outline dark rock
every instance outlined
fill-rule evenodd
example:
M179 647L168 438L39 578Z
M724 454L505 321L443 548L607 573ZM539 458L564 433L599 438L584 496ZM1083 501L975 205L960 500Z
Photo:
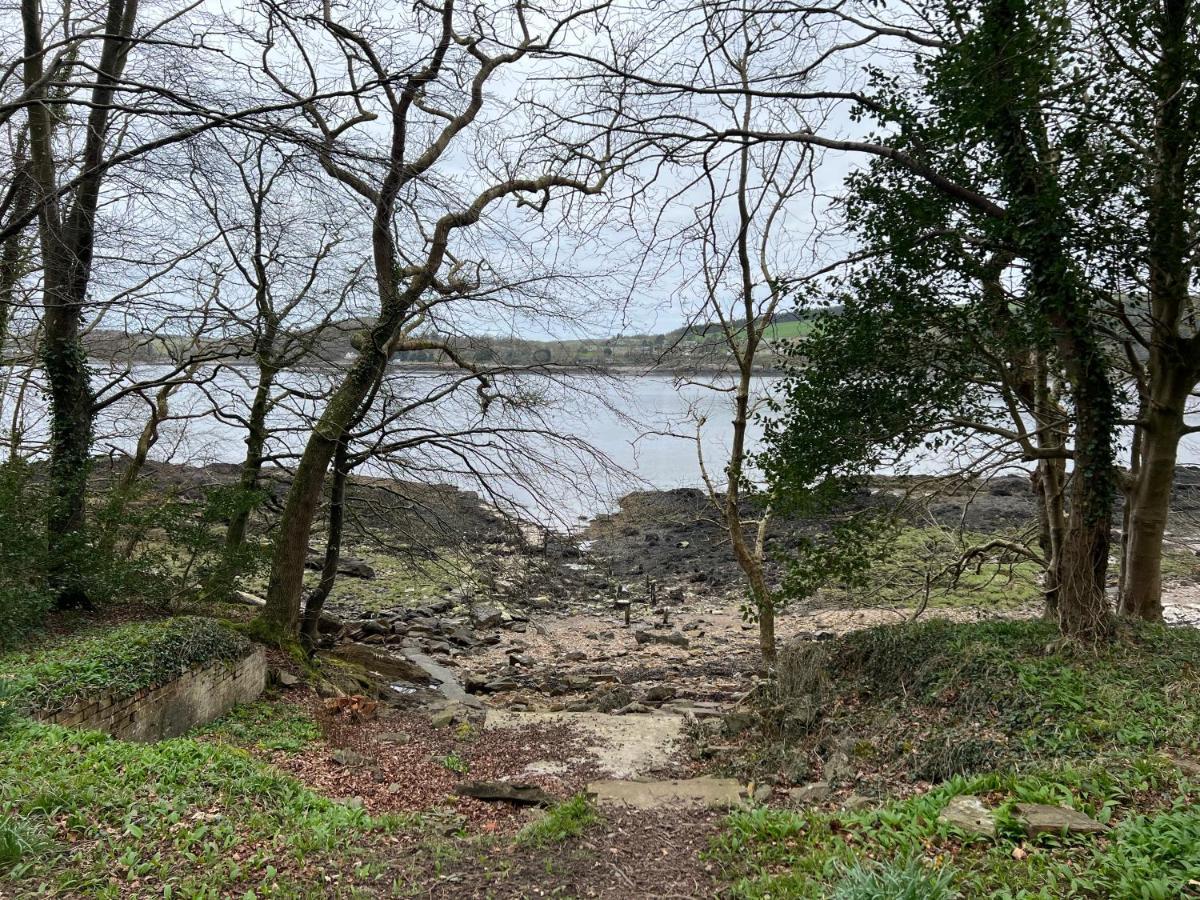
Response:
M587 654L582 651L571 651L564 656L564 659L568 661L585 661L587 658Z
M470 617L473 624L476 628L496 628L503 622L503 611L499 606L492 604L476 604L470 608Z
M676 696L677 692L674 686L663 684L652 686L645 694L645 700L649 702L663 702L671 700Z
M458 795L486 801L507 802L518 805L548 807L554 804L556 800L536 785L495 781L469 781L458 785L455 790Z
M676 646L686 649L689 645L689 639L679 631L670 632L645 629L634 630L634 639L639 646L653 643Z
M341 575L369 580L377 577L374 570L366 561L353 557L344 556L339 559L337 571ZM324 564L324 558L317 556L307 558L304 566L310 570L321 571Z
M494 693L505 692L519 689L520 684L512 678L500 678L486 683L484 691Z
M628 688L622 685L613 685L597 692L593 697L593 703L598 710L604 712L611 712L626 706L633 701L632 695Z
M340 645L327 655L360 666L364 669L382 676L388 681L407 681L422 684L428 684L430 680L424 670L405 659L379 652L364 644L349 643Z

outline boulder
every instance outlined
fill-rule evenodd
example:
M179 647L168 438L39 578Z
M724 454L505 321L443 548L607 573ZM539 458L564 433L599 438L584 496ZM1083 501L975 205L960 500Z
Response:
M470 609L470 618L473 625L477 628L496 628L503 622L504 612L497 604L475 604Z
M675 697L677 692L674 686L667 684L661 684L653 686L646 691L645 700L649 702L663 702L671 700Z
M375 570L365 561L354 557L342 556L339 560L337 572L341 575L369 580L376 578ZM306 560L305 567L311 570L321 571L325 562L321 556L312 556Z
M348 643L340 645L330 652L328 656L359 666L368 671L378 675L389 681L402 681L428 685L430 679L426 672L406 659L380 652L369 646L357 643Z
M1107 826L1072 808L1052 805L1023 803L1015 805L1014 816L1025 828L1027 834L1030 838L1040 834L1093 834L1102 833L1108 830Z
M968 834L991 838L996 836L996 822L994 813L988 809L980 798L974 795L962 795L951 798L939 815L939 820Z

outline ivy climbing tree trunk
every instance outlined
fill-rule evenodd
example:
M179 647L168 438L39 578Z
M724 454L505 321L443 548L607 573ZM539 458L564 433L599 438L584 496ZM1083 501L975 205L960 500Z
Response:
M89 605L82 572L86 491L93 431L94 405L86 353L80 337L92 267L96 218L114 91L127 60L138 7L137 0L108 0L104 35L93 78L79 176L64 208L57 195L57 168L43 66L42 17L38 0L22 0L21 10L24 39L23 76L27 88L35 88L28 110L30 168L39 215L38 225L43 271L42 363L45 370L51 409L48 528L52 586L60 606Z

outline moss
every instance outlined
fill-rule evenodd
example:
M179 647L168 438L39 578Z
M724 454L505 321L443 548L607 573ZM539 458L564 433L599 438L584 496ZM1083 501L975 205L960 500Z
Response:
M134 623L95 631L47 645L35 651L0 655L0 676L17 684L7 701L22 710L52 712L66 708L82 697L108 691L117 697L129 696L144 688L163 683L194 666L238 659L246 655L250 643L242 636L211 619L188 616Z

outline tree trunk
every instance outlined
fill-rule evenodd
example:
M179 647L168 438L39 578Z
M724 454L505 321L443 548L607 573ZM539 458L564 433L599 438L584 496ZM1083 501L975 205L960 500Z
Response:
M309 438L289 490L279 524L265 606L260 617L262 636L269 641L284 643L297 636L304 571L313 519L320 502L326 471L338 445L357 419L359 411L386 367L386 339L370 341L333 396ZM375 330L388 327L382 321Z
M344 439L338 444L333 463L333 474L328 520L327 540L319 585L309 595L305 604L301 632L302 642L307 652L312 653L316 646L320 618L325 603L337 579L344 522L345 488L348 475L348 443Z
M246 441L247 450L240 474L239 486L244 495L228 525L226 533L226 547L230 552L240 549L244 543L252 508L249 503L249 498L258 488L267 437L266 421L275 374L272 369L260 367L260 377L250 411Z
M1143 424L1139 470L1127 498L1129 528L1124 578L1121 594L1121 613L1150 621L1161 621L1162 547L1169 513L1186 393L1185 384L1174 397L1152 400L1146 412L1146 420ZM1168 393L1154 389L1153 394Z

